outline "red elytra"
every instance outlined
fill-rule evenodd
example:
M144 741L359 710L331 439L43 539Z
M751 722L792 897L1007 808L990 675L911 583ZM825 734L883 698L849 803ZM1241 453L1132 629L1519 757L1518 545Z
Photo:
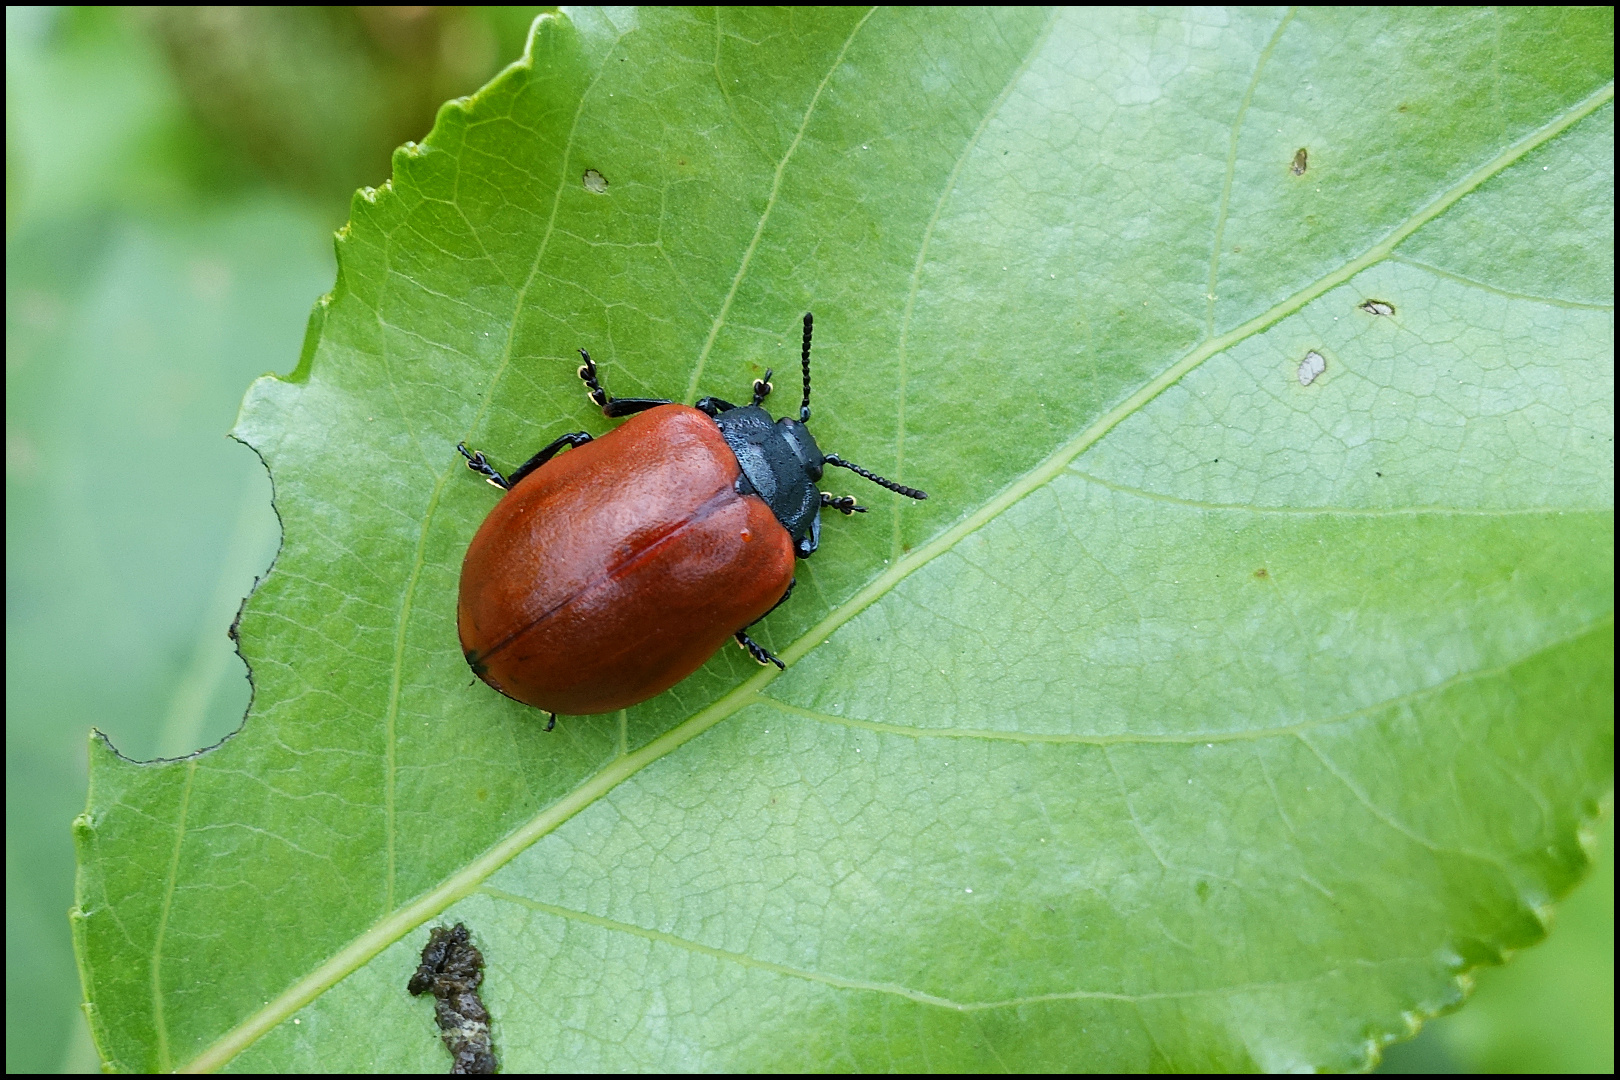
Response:
M738 491L739 461L712 417L682 404L663 404L633 416L618 428L549 460L513 485L479 528L463 561L458 607L458 631L465 656L481 679L511 698L554 713L591 714L617 710L650 698L688 677L740 629L760 618L782 598L794 576L794 541L764 499Z

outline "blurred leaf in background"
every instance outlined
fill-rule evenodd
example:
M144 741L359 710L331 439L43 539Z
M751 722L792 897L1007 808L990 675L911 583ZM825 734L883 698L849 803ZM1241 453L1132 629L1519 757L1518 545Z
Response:
M65 916L72 894L73 854L67 825L85 802L84 732L97 725L132 757L175 756L214 742L240 724L250 688L225 632L245 595L269 564L279 536L266 473L250 451L225 437L250 378L294 366L310 305L332 282L331 230L344 220L353 187L383 181L393 145L426 132L441 101L474 88L518 53L535 9L338 8L10 9L7 22L7 1070L93 1069Z
M147 9L144 17L162 45L178 83L197 116L222 143L270 178L328 201L334 196L343 201L354 189L386 179L393 147L424 135L439 104L479 87L498 64L519 54L533 9L482 9L418 6L308 7L164 7Z

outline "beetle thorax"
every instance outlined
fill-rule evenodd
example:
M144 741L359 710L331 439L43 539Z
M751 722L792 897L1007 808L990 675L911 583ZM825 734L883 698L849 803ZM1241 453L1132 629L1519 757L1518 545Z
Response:
M805 425L788 418L773 422L767 411L757 406L744 406L721 413L715 420L732 451L736 454L742 475L738 479L739 493L759 495L771 508L774 515L793 538L796 548L803 551L803 542L817 531L821 496L815 484L822 474L823 455Z

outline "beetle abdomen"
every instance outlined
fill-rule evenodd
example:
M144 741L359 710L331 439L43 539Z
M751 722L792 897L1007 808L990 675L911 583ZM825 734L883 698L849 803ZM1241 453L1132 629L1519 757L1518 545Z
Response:
M541 709L575 715L610 711L646 700L688 676L740 629L766 613L785 592L793 572L792 540L763 500L735 492L739 464L712 419L683 405L665 405L638 415L602 438L562 454L526 477L497 504L469 547L461 579L458 626L464 652L478 675L500 692Z

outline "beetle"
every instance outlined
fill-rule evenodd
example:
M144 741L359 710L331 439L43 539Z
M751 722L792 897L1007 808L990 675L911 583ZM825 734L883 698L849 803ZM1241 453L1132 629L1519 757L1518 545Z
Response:
M583 431L564 433L504 477L481 453L457 444L468 468L505 492L476 533L463 560L456 615L464 658L478 678L508 697L549 712L548 732L559 712L580 715L614 711L646 700L682 681L732 638L759 664L785 665L745 631L787 599L795 583L793 564L818 550L823 507L848 515L867 512L851 498L817 490L825 466L838 466L910 499L926 499L925 492L891 481L820 448L809 432L813 317L805 313L801 355L803 393L797 416L773 420L762 404L772 391L771 370L753 384L748 406L704 396L692 408L663 398L612 398L586 349L577 373L591 400L606 417L631 419L598 439Z

